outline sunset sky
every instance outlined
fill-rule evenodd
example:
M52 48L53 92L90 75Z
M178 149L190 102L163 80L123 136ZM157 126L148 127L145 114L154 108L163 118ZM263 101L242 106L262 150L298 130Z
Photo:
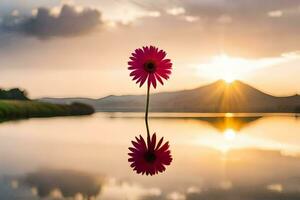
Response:
M48 96L55 97L81 96L86 97L101 97L112 94L140 94L145 93L145 88L141 89L131 81L127 67L128 57L135 48L151 44L166 50L174 65L174 72L164 88L160 86L155 92L194 88L221 79L231 80L239 79L270 94L277 95L287 95L300 94L300 0L162 0L158 1L148 0L74 0L70 1L50 0L0 0L0 87L21 87L27 90L32 98Z

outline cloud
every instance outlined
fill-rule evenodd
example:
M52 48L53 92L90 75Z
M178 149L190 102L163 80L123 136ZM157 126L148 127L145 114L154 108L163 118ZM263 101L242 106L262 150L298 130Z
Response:
M11 15L15 17L19 16L20 12L19 14L19 11L16 9L12 11L11 14Z
M185 11L184 16L194 16L194 19L199 18L198 22L205 32L194 32L198 37L199 42L204 49L212 46L212 41L217 44L213 44L216 50L218 49L232 55L247 57L264 57L277 56L285 52L299 50L298 42L300 38L299 18L300 14L300 2L292 0L280 1L282 0L268 0L264 1L256 0L241 0L237 1L225 0L201 1L193 0L187 0L174 3L174 7L178 8L182 7ZM194 20L185 20L189 22ZM205 44L207 40L209 43ZM180 29L181 27L176 26Z
M25 184L32 188L36 188L36 192L38 196L43 197L47 197L48 195L56 197L58 196L67 197L73 197L77 194L81 194L88 197L95 197L100 193L101 185L97 177L88 173L81 172L69 170L40 170L26 175L23 181Z
M170 8L166 10L166 13L170 15L176 15L174 16L184 14L186 12L184 8L182 7L172 7L174 8Z
M185 195L178 192L172 192L168 194L167 197L168 200L185 200L186 199Z
M285 52L289 52L299 50L300 28L298 19L300 14L299 6L300 2L292 0L267 0L263 2L258 0L243 0L237 1L225 0L199 1L195 0L175 1L152 1L148 0L138 1L114 1L110 2L87 0L89 1L78 0L76 5L69 2L67 8L73 11L71 17L65 17L63 9L52 4L51 6L45 4L46 8L33 9L30 17L24 18L22 8L12 8L9 13L10 19L4 18L5 29L18 33L23 33L41 38L48 38L53 36L62 37L68 37L90 32L98 26L101 27L101 33L96 37L94 44L99 44L104 41L106 47L113 48L115 40L121 40L127 49L132 49L133 44L140 45L145 43L154 43L162 45L170 49L182 58L181 62L193 62L199 58L210 57L219 53L223 52L231 56L251 58L273 57L278 56ZM86 9L90 6L101 8L101 13L94 9ZM15 16L11 16L13 9L19 9ZM46 13L46 19L41 17L41 13ZM19 42L12 41L8 44L16 43L21 46ZM77 7L78 3L86 7ZM0 43L9 43L6 41L0 41Z
M184 19L188 22L195 22L199 20L199 17L195 16L192 16L188 15L183 17L185 18Z
M268 12L268 16L271 17L281 17L283 14L284 13L280 10L275 10L277 11L272 11Z
M282 184L271 184L266 187L268 190L274 191L281 192L283 191L283 187Z
M267 199L274 200L279 200L283 199L296 200L300 198L300 194L297 190L297 192L281 192L277 190L271 190L263 188L259 186L255 186L251 187L245 187L232 189L228 190L216 189L211 189L204 192L188 194L186 198L186 200L208 199L219 200L239 200L243 199L254 200L263 200Z
M126 199L130 200L149 199L160 199L162 196L162 191L158 188L151 188L147 187L147 188L135 183L132 183L124 181L118 181L115 179L111 178L103 187L102 189L101 196L99 196L99 199Z
M32 16L27 17L16 15L17 12L13 12L12 16L4 18L2 25L2 29L7 31L18 32L34 36L41 38L47 38L55 36L63 36L65 37L83 34L89 32L102 23L101 18L101 14L98 10L89 8L83 8L79 9L78 7L70 5L63 5L61 8L57 7L51 8L47 8L41 7L37 9L32 10Z
M105 177L99 178L99 176L86 172L71 170L55 170L43 169L17 177L7 177L4 179L0 176L0 199L16 199L16 196L25 200L34 200L43 199L52 200L56 199L65 200L84 200L82 199L107 200L120 199L137 200L164 199L161 189L154 187L146 187L139 184L126 181L121 181L114 178Z

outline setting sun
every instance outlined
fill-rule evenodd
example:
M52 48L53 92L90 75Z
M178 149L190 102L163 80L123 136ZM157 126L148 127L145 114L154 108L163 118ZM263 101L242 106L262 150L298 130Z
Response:
M235 80L239 80L243 81L249 78L249 75L255 75L259 70L266 69L272 66L289 62L296 58L291 55L286 55L281 57L275 58L270 57L270 58L251 59L249 58L235 57L225 53L221 53L211 57L205 62L200 63L202 64L197 64L195 67L200 76L203 76L205 73L205 77L212 80L223 80L229 84L235 81Z
M240 58L237 58L231 57L226 54L221 54L213 57L212 57L208 63L199 65L198 69L200 73L205 73L213 79L221 79L228 83L231 83L237 79L241 79L244 73L246 72L247 68L245 66L249 65L248 61Z
M234 77L230 76L225 76L227 77L221 78L227 83L231 83L235 81L236 79Z
M229 57L229 56L225 54L220 54L222 55L215 56L213 59L213 61L218 68L217 69L219 72L218 78L222 79L223 80L228 83L231 83L236 80L237 76L238 73L236 68L241 64L241 60L235 58Z

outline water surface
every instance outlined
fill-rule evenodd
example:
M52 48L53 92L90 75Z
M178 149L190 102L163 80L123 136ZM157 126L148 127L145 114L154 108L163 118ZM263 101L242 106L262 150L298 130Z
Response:
M150 199L172 199L253 200L300 199L300 119L291 114L270 114L266 115L256 114L225 114L153 113L150 122L150 130L170 141L174 161L164 174L151 177L136 175L129 167L127 154L131 139L138 134L146 135L142 113L98 113L92 116L33 119L0 123L0 199L51 199L55 198L68 199Z

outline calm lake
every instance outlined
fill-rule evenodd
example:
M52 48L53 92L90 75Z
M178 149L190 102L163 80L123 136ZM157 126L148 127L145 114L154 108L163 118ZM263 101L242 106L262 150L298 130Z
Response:
M291 114L270 114L263 116L256 114L226 114L152 113L150 120L150 130L169 141L174 160L165 173L151 177L136 175L129 166L127 153L130 142L137 135L141 134L145 136L146 132L142 113L97 113L93 116L34 119L7 122L0 124L0 200L18 199L22 200L49 199L74 199L79 200L88 199L111 200L115 199L134 200L166 199L173 200L194 200L198 199L211 200L259 200L300 199L300 119Z

